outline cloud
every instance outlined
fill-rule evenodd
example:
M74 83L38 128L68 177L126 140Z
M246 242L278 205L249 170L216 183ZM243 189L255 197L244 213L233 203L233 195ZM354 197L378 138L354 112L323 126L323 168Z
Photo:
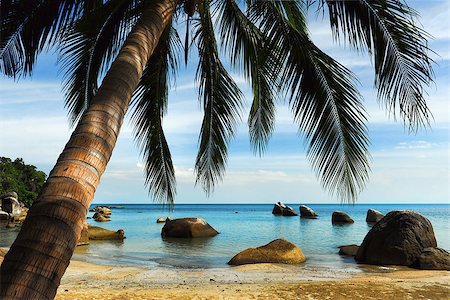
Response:
M395 149L429 149L433 147L435 145L426 141L414 141L412 142L402 142L397 144L397 146L395 146Z

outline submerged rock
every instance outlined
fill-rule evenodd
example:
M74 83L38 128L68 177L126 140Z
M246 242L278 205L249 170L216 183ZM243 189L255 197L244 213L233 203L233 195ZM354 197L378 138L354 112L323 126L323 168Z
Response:
M187 238L207 237L211 237L217 235L218 233L214 228L209 225L206 221L200 218L182 218L178 219L170 220L167 219L165 224L162 229L161 233L162 237Z
M446 270L450 271L450 253L443 249L439 248L433 248L429 247L422 250L420 255L416 264L415 264L417 268L425 270Z
M93 219L98 222L106 222L110 221L110 219L102 214L98 212L97 212L93 215Z
M295 209L289 206L285 206L287 207L283 209L282 215L285 216L298 216L297 212L294 210Z
M120 229L116 231L111 230L103 228L97 226L93 226L89 225L88 228L88 234L89 240L122 240L125 238L124 234L124 230Z
M283 211L284 207L285 209L286 207L283 203L279 202L277 202L274 206L272 212L272 214L278 215L282 215Z
M334 211L332 215L332 222L333 224L346 223L354 223L354 221L347 213L340 211Z
M278 215L289 216L298 216L298 215L292 207L288 206L287 206L281 202L277 202L274 206L273 211L272 209L272 214Z
M305 257L300 248L286 240L282 239L277 239L265 245L255 248L249 248L235 255L227 264L234 265L252 264L259 263L272 263L295 264L301 263L305 261Z
M437 245L432 225L428 219L416 212L410 211L391 211L382 219L373 226L364 239L358 251L355 259L359 262L378 265L401 265L410 266L416 262L421 254L424 248L432 247L436 247Z
M356 256L357 252L359 248L359 246L354 244L350 245L338 246L339 250L338 254L340 255L349 256Z
M317 213L312 209L307 206L303 205L302 204L299 208L300 212L300 216L303 218L310 218L314 219L318 217Z
M384 216L385 215L378 211L373 209L369 209L367 212L366 218L366 222L371 223L375 223L381 220Z

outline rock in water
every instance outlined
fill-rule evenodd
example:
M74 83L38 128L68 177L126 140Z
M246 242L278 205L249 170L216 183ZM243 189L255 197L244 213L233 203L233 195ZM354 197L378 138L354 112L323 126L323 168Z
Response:
M376 210L370 209L367 212L366 218L366 222L371 223L375 223L381 220L384 216L385 215L380 212Z
M292 207L288 206L287 206L281 202L277 202L274 206L273 211L272 209L272 214L278 215L289 216L298 216L298 215Z
M333 224L346 223L354 223L354 221L347 213L340 211L334 211L332 215L332 222Z
M283 203L279 202L275 204L272 211L272 214L278 215L282 215L284 208L286 208L286 207Z
M124 232L121 228L117 231L115 231L103 228L97 226L93 226L89 225L88 230L88 236L90 240L122 240L125 238L124 236Z
M364 239L359 249L355 259L360 262L377 265L401 265L410 266L417 261L424 248L437 246L432 224L428 219L416 212L410 211L391 211L381 220L373 226Z
M102 214L98 212L97 212L93 215L93 219L98 222L106 222L110 221L110 219L106 217Z
M158 218L156 221L156 223L164 223L167 221L163 218Z
M340 249L338 254L340 255L349 256L356 256L357 252L359 248L360 247L354 244L353 244L351 245L339 246L338 248Z
M217 235L218 233L214 228L209 225L206 221L200 218L179 218L181 219L167 220L162 229L161 233L162 237L187 238L207 237L211 237Z
M284 216L298 216L298 215L295 210L291 207L290 206L287 206L283 209L282 214Z
M317 213L315 211L308 207L304 205L301 205L299 208L300 212L300 216L303 218L314 218L314 219L318 217Z
M450 271L450 253L443 249L439 248L430 248L432 247L423 249L418 259L416 265L419 269L430 270L446 270Z
M297 264L305 261L305 257L300 248L293 244L283 239L277 239L265 245L255 248L249 248L235 255L227 264L234 265L252 264L259 263L274 263L293 264Z

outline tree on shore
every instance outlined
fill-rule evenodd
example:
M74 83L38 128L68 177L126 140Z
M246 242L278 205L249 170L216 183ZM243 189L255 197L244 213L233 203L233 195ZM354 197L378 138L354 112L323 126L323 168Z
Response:
M38 171L34 165L29 165L24 163L23 159L19 158L15 159L14 161L6 157L0 157L0 197L8 192L12 192L13 191L17 193L19 197L19 201L23 203L26 207L30 207L41 191L47 175L42 171Z
M188 51L196 46L198 58L197 79L199 83L199 96L204 112L195 167L197 182L209 193L224 174L227 157L227 146L235 131L243 107L243 95L222 64L218 48L222 47L236 69L242 72L254 91L248 123L251 143L255 153L263 154L274 128L276 100L288 100L294 117L306 139L308 158L324 187L343 201L354 202L368 180L369 162L366 116L356 84L356 78L350 71L319 49L310 39L305 16L308 10L317 9L327 11L334 36L344 41L354 50L369 53L373 59L379 99L389 111L398 114L412 130L428 124L429 113L422 91L432 79L426 33L416 25L416 12L404 3L396 0L315 1L276 1L191 0L177 2L173 0L60 0L6 0L1 2L0 71L7 76L19 77L31 74L37 55L52 46L59 49L66 76L64 81L65 99L75 129L48 178L42 191L30 210L19 234L2 263L0 298L5 299L42 299L53 298L72 255L97 186L111 156L126 112L131 107L136 140L143 153L146 182L156 201L171 204L175 195L175 174L169 149L162 128L162 118L166 112L170 77L174 75L183 48L176 31L176 21L188 19L184 50L186 59Z

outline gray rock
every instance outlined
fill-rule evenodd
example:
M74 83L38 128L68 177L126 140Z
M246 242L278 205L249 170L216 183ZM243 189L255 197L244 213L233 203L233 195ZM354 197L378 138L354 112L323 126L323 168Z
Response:
M272 211L272 214L278 215L282 215L284 208L286 208L286 207L283 203L279 202L275 204Z
M287 207L283 209L282 215L285 216L298 216L297 212L291 207L289 206L285 206Z
M364 239L359 249L355 258L359 262L378 265L401 265L410 266L417 261L424 248L433 247L437 246L432 224L428 219L416 212L410 211L391 211L382 219L373 226Z
M9 213L8 213L4 211L0 211L0 220L9 220L10 216Z
M339 255L348 256L356 256L357 252L359 248L359 246L354 244L350 245L340 246L338 248L340 249L338 253Z
M347 213L340 211L334 211L332 215L332 223L335 224L350 223L354 223L354 221Z
M303 218L317 218L317 216L318 216L316 212L310 208L304 205L301 205L299 208L300 212L300 216Z
M366 222L371 223L375 223L382 219L384 216L385 215L378 211L373 209L369 209L367 212L366 218Z
M287 206L281 202L279 202L275 204L273 210L272 209L272 214L286 216L298 216L298 215L294 209L292 207L288 206Z
M211 237L217 235L218 233L214 228L209 225L206 221L200 218L183 218L179 219L170 220L166 219L165 225L163 227L161 233L162 237L187 238L207 237Z
M434 248L428 247L430 248L424 248L421 253L416 264L419 269L430 270L446 270L450 271L450 253L443 249L439 248Z

